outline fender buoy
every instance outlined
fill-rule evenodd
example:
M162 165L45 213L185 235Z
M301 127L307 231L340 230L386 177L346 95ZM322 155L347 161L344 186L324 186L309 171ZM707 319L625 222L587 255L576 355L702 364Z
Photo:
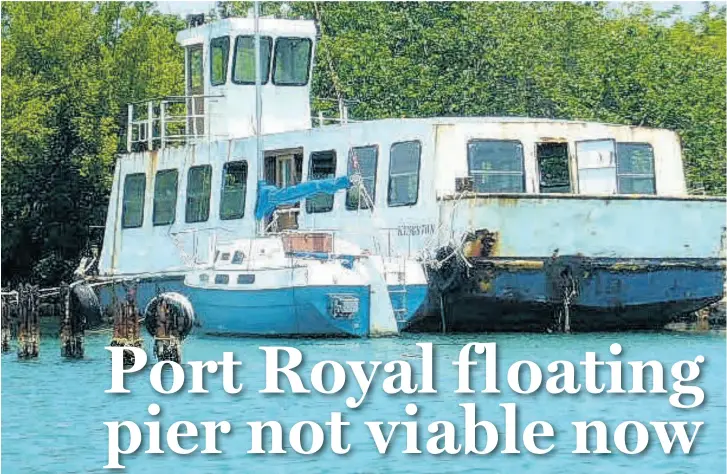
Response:
M102 315L101 306L98 297L91 287L86 283L79 283L71 287L70 294L70 311L80 314L83 322L86 327L91 327L99 325L102 320Z
M160 324L166 326L167 331L174 331L178 338L183 339L190 334L195 322L195 317L192 305L186 297L176 292L169 292L160 294L149 302L144 310L145 326L150 335L155 336L157 335ZM160 309L165 303L166 307L166 316L164 321L160 321L159 315Z

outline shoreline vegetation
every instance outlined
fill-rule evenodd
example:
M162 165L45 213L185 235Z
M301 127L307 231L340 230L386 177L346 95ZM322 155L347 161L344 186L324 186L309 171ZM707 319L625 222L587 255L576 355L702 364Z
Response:
M547 2L410 3L364 2L325 3L293 2L286 7L288 17L316 19L321 36L314 67L312 110L335 116L339 97L346 101L351 119L363 120L396 117L457 116L523 116L572 119L668 128L681 135L688 185L692 194L725 195L725 8L705 3L703 12L684 19L677 9L657 13L649 5L630 5L620 12L609 8L606 2L567 3ZM174 37L186 24L179 16L159 13L154 3L6 2L2 3L2 286L26 282L49 286L70 280L79 260L101 242L115 157L125 149L126 103L153 97L183 94L183 52ZM246 16L252 2L219 2L210 14L216 17ZM282 16L281 3L262 2L262 14Z

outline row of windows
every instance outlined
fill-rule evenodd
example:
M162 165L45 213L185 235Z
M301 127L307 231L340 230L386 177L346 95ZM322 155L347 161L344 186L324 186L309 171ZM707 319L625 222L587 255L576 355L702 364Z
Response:
M473 140L468 143L468 165L474 191L485 193L525 193L525 179L523 146L521 142L510 140ZM418 197L421 157L421 144L418 140L394 143L389 150L389 180L387 202L389 207L416 205ZM642 143L616 143L616 176L618 192L624 194L655 194L654 158L652 146ZM348 155L347 174L361 176L361 186L353 186L347 190L345 204L347 210L368 209L375 203L379 145L352 147ZM540 176L540 192L572 192L566 143L538 144L537 154ZM222 220L241 219L244 215L247 180L247 161L235 161L224 164L219 215ZM212 170L210 165L190 167L187 178L187 191L185 209L185 223L205 222L209 219ZM177 205L178 172L175 168L156 172L152 220L154 225L168 225L174 223ZM145 173L126 175L124 186L122 224L124 228L140 227L143 222L145 186ZM308 179L315 180L335 177L337 156L335 150L315 151L310 154ZM319 194L306 199L306 213L324 213L333 210L334 196L329 194Z
M389 163L389 183L387 201L389 207L407 206L416 204L418 198L419 176L421 157L421 143L416 141L394 143L390 148ZM350 148L347 165L347 176L359 175L361 179L361 186L353 186L346 191L346 210L369 209L376 200L376 184L379 149L378 145ZM309 179L324 179L334 177L336 166L336 152L331 150L311 153L309 165ZM333 206L333 195L320 194L306 200L306 212L311 213L320 213L332 211Z
M312 46L311 40L307 38L296 38L282 37L276 39L272 73L272 80L275 85L300 86L307 84L308 80ZM231 81L236 84L255 84L255 36L236 36L232 59L232 70ZM227 81L230 45L229 35L212 39L210 43L210 77L212 86L224 85ZM261 84L267 84L270 76L271 53L273 49L273 38L264 35L260 40L260 50Z
M421 144L417 141L395 143L391 146L389 178L388 203L390 207L404 206L416 204L418 197ZM346 210L369 209L376 197L376 172L379 150L378 145L351 148L348 161L348 176L356 174L361 176L363 192L356 186L349 188L346 197ZM244 218L247 180L247 161L236 161L226 163L223 168L222 186L220 204L220 219L225 220ZM190 167L187 176L187 190L185 208L185 223L205 222L209 219L212 170L210 164ZM169 225L175 222L176 217L178 186L178 169L159 170L155 175L152 221L154 226ZM134 228L143 226L146 177L145 173L135 173L125 176L122 206L122 228ZM309 180L335 178L336 162L336 152L332 150L310 153ZM333 208L333 194L320 194L306 199L306 212L311 213L330 212Z
M247 161L232 161L224 164L223 171L219 218L223 220L239 219L244 216L247 180ZM187 191L185 207L185 223L205 222L209 219L212 170L210 165L190 167L187 177ZM178 170L174 169L159 170L155 175L152 217L153 226L169 225L175 222L178 190ZM144 218L144 201L146 182L146 175L142 173L136 173L125 176L122 206L122 228L142 227Z
M468 143L468 160L469 174L473 179L473 188L475 192L490 193L525 193L524 155L522 142L512 140L473 140ZM644 143L616 143L616 167L615 172L616 188L620 194L655 194L654 154L651 145ZM538 144L537 157L540 175L540 192L572 192L570 178L567 143Z

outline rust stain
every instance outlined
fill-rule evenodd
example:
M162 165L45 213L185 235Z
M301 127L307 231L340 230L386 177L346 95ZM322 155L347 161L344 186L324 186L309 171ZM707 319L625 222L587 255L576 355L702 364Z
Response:
M541 260L509 260L507 261L503 261L493 262L496 267L505 268L515 270L536 270L544 268L544 262Z

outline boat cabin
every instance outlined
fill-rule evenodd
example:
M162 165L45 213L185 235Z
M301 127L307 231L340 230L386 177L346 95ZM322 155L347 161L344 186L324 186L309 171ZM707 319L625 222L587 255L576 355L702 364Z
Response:
M177 40L186 51L186 95L129 106L128 154L118 157L109 208L99 270L107 274L181 271L190 266L209 264L218 243L252 236L260 229L254 218L258 179L284 188L307 180L357 175L357 185L333 195L316 195L281 209L265 223L273 231L286 229L333 230L371 252L415 254L434 240L448 238L440 229L445 214L441 207L468 198L513 198L520 202L568 201L567 211L555 211L547 219L552 226L560 222L557 212L588 213L572 201L591 199L599 202L596 208L619 199L678 199L687 195L679 137L672 131L622 125L512 117L389 119L359 122L347 120L344 112L335 126L322 121L313 126L309 98L317 29L312 21L260 18L262 133L256 137L255 114L254 20L237 17L191 28L179 33ZM497 221L502 213L516 212L498 201L496 215L486 208L481 214ZM263 148L263 163L258 163L258 142ZM541 252L553 250L555 244L549 244ZM152 260L146 249L156 249Z

